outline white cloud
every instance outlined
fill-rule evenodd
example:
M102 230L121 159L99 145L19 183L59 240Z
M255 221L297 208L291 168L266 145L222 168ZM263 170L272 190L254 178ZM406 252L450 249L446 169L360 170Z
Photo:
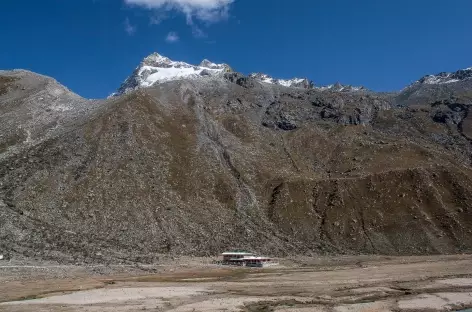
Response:
M127 34L131 36L134 35L137 29L137 27L131 24L129 18L126 18L124 24L125 30Z
M206 38L207 36L207 34L200 28L196 25L192 25L192 33L195 38Z
M140 6L151 9L178 10L185 14L189 25L193 25L193 17L201 21L209 23L213 23L228 17L229 7L235 0L124 0L126 4Z
M175 32L169 32L166 38L166 41L170 43L174 43L179 41L180 39L177 33Z
M167 19L167 15L163 14L155 14L150 17L150 22L149 20L150 25L158 25L166 19Z

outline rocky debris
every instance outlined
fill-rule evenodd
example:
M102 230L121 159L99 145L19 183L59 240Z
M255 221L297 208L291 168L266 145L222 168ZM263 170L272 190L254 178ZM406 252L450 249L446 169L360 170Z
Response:
M262 125L271 128L277 127L286 130L295 130L299 124L308 123L314 124L315 122L325 121L343 125L370 125L377 112L390 109L391 105L388 99L381 96L368 95L361 93L349 93L325 92L320 93L315 90L310 90L299 93L292 92L288 93L283 93L268 105L262 120Z
M225 73L224 76L225 79L242 87L247 88L251 88L255 87L255 82L256 82L253 78L249 77L247 77L241 74L236 72L231 72L233 73Z
M461 112L453 111L448 108L444 109L445 110L440 109L435 112L433 117L433 121L441 123L444 123L449 124L449 123L457 125L460 124L464 117L464 114Z

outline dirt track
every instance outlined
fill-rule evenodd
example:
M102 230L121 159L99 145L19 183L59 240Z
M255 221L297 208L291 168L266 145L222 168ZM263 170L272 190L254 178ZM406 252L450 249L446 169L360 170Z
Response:
M279 268L263 269L223 268L204 264L198 259L184 265L167 265L143 268L123 267L108 268L100 267L20 266L0 267L0 307L0 311L16 312L21 311L77 311L94 312L163 311L176 312L211 311L252 311L303 312L314 311L333 312L366 311L453 311L472 307L472 256L455 256L417 257L348 257L287 260ZM149 274L150 269L156 273Z

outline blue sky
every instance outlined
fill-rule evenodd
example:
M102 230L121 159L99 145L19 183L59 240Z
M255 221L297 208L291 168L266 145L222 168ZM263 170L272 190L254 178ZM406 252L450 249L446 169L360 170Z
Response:
M455 70L472 66L472 0L332 0L328 1L306 0L42 0L2 0L0 4L0 69L24 68L53 77L80 95L91 98L105 97L116 89L146 55L156 51L175 60L198 63L205 57L215 62L225 62L242 73L263 72L279 78L308 77L319 86L339 81L346 84L362 85L377 91L397 90L426 74Z

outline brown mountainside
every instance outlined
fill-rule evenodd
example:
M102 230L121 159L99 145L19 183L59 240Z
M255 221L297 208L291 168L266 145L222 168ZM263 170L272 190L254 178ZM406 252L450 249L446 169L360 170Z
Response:
M468 112L471 102L455 102L460 96L403 106L397 104L402 95L380 94L369 92L326 92L269 85L232 73L225 76L171 82L103 101L85 101L49 78L22 71L0 72L0 252L13 257L25 256L71 262L157 261L159 254L212 255L232 247L241 247L272 255L332 253L427 254L472 251L472 182L471 153L472 126Z

